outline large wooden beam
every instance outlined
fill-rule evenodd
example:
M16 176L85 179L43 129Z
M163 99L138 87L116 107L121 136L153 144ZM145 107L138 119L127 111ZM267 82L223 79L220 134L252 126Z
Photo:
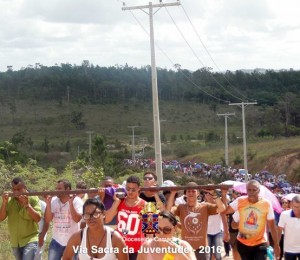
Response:
M148 188L142 187L139 189L142 191L175 191L191 189L208 190L214 190L216 189L227 190L233 187L233 185L199 185L195 186L182 186L160 187L146 187ZM38 196L47 196L45 195L52 196L65 195L78 194L89 193L87 194L93 193L97 193L99 189L83 189L79 190L68 190L40 191L31 191L24 193L18 193L17 195ZM15 197L14 193L10 192L8 196Z

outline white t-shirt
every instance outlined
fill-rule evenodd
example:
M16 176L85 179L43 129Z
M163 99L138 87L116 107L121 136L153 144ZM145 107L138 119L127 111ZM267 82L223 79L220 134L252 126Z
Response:
M280 216L278 226L284 229L284 251L290 253L300 253L300 219L296 217L292 217L292 210L286 210L288 211L283 211Z
M69 201L63 204L58 197L56 197L52 199L51 204L51 211L54 215L53 218L53 227L52 238L56 240L57 242L63 246L66 246L69 239L72 234L80 230L80 222L76 223L72 218L70 210ZM76 196L73 201L73 205L75 209L78 214L82 214L83 210L83 200Z
M39 227L39 233L41 233L44 225L45 220L44 222L44 217L46 206L46 202L42 200L40 200L40 203L42 215L41 219L38 223Z
M42 212L41 219L38 223L39 227L39 233L41 233L43 229L45 222L44 216L46 207L46 202L42 200L40 200L41 212ZM47 236L47 232L44 237L44 241L46 241Z
M186 201L184 199L185 195L183 195L181 196L177 198L176 197L175 204L177 206L181 204L186 204Z
M223 232L223 226L222 219L220 214L216 214L214 215L210 215L208 218L207 234L212 235L214 235L220 233L222 230Z

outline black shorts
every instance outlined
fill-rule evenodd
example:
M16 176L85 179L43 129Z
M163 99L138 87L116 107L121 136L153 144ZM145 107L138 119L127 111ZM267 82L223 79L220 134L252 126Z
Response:
M248 246L244 244L237 240L237 249L240 255L242 260L265 260L267 257L267 247L268 247L267 243L263 243L258 245L252 246Z

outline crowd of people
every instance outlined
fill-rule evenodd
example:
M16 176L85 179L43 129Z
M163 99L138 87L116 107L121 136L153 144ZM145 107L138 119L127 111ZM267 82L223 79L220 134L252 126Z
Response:
M254 179L247 182L245 195L232 190L223 189L219 190L209 189L199 190L196 183L190 182L182 193L178 190L165 188L162 193L151 189L141 191L141 188L157 187L157 177L154 172L146 171L143 176L143 182L136 176L130 176L123 185L115 184L111 177L106 177L99 185L100 187L87 194L70 195L71 184L68 180L58 180L56 184L57 196L46 195L42 198L26 195L27 191L26 184L22 178L14 178L11 182L12 192L3 192L0 213L0 221L7 219L13 256L18 260L37 260L42 258L47 233L51 235L47 259L52 260L83 260L88 259L117 260L152 260L156 259L169 260L200 260L221 259L229 255L231 249L234 260L257 260L271 258L291 260L300 259L300 218L300 195L296 194L288 200L284 197L280 198L282 213L274 212L271 202L259 195L261 187L260 182ZM76 184L76 189L87 189L85 183L81 181ZM162 184L166 187L176 186L172 181L167 180ZM47 231L52 225L52 232Z
M276 175L264 170L254 173L250 173L246 176L247 172L243 169L239 169L231 167L225 167L220 164L210 164L203 162L183 162L175 160L162 160L162 169L169 169L177 172L183 175L189 176L200 177L209 179L215 176L219 177L224 176L229 179L237 181L245 181L245 179L255 179L259 182L271 188L275 186L279 186L282 190L283 193L294 192L292 191L300 192L300 183L296 184L291 184L287 182L285 173L277 173ZM155 170L155 161L152 159L142 158L138 158L134 160L130 159L124 159L123 163L125 167L137 167L144 170Z

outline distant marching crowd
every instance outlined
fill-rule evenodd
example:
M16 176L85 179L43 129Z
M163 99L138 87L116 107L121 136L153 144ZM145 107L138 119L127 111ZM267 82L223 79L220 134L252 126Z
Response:
M237 169L230 167L224 167L219 164L215 164L211 165L204 162L182 162L175 160L162 160L162 168L174 170L180 172L185 175L190 176L201 177L205 177L209 179L214 176L226 175L228 179L244 182L246 178L246 173L244 169ZM277 175L275 175L265 170L263 170L254 174L248 174L247 176L247 180L254 179L271 189L276 189L278 186L277 192L280 194L285 193L296 192L300 192L300 183L294 184L289 183L286 179L286 175L282 173ZM151 159L137 158L136 160L128 159L124 159L123 163L125 166L132 167L134 166L144 170L155 170L155 160Z
M210 189L208 184L204 190L199 190L195 182L187 183L185 190L174 189L175 183L169 180L164 181L161 191L145 189L141 192L141 188L158 187L156 174L152 171L145 171L142 182L137 176L130 176L122 185L114 183L113 178L106 176L97 189L91 189L86 193L71 195L67 192L73 188L68 180L59 180L53 184L58 192L56 196L45 195L42 199L27 193L26 182L18 177L11 180L11 192L3 192L0 213L0 221L7 220L12 252L16 260L42 260L47 234L51 235L47 258L49 260L89 260L93 259L112 260L205 260L226 258L231 254L235 260L283 259L290 260L300 259L300 195L296 193L289 197L278 197L279 209L274 210L273 203L259 194L263 184L272 183L273 180L263 180L257 175L245 184L245 193L238 192L234 189ZM82 180L76 184L76 190L86 190L90 188ZM268 184L270 189L275 192L278 186ZM51 226L53 232L47 232Z

